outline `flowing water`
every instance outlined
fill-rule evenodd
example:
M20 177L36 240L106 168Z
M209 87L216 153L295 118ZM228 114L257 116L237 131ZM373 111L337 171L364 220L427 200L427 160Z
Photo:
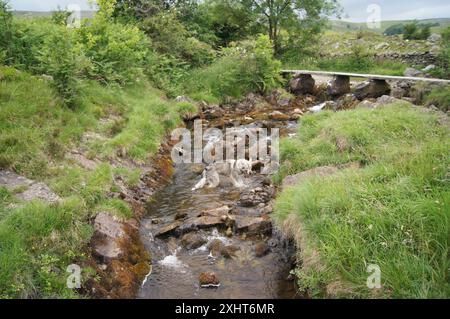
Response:
M195 231L208 242L195 250L188 250L182 247L180 239L174 236L162 238L153 236L158 230L174 221L175 215L182 213L195 218L200 212L224 206L236 207L241 191L224 179L219 187L211 189L190 190L198 182L202 169L196 165L180 164L175 166L175 172L170 183L153 196L152 201L148 204L147 213L143 220L140 232L144 244L152 255L152 271L144 281L137 298L203 298L207 299L218 298L296 298L294 281L289 274L293 266L295 247L274 229L271 237L250 239L241 234L235 234L231 237L227 237L223 229L212 228ZM213 255L208 248L208 244L217 239L238 249L232 259ZM220 286L216 288L201 288L199 284L199 274L213 271L220 280ZM271 251L263 257L255 257L255 244L264 239ZM261 186L265 176L255 174L245 179L248 188ZM242 214L252 214L252 209L240 208Z

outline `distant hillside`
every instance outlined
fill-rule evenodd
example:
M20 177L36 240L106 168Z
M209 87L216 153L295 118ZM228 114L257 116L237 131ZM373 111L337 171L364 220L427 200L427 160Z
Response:
M340 20L331 20L330 23L330 28L335 31L350 31L365 30L369 30L366 23L358 23L348 22ZM437 24L439 25L431 28L432 32L440 33L444 29L450 26L450 18L442 18L438 19L432 19L416 20L422 24ZM372 30L376 32L383 33L388 28L394 25L411 23L415 20L399 20L395 21L394 20L390 21L381 21L381 29Z
M14 15L18 17L30 18L37 17L46 17L51 16L52 12L46 11L48 12L42 11L13 11L13 15ZM96 11L81 11L81 18L92 18L95 12Z

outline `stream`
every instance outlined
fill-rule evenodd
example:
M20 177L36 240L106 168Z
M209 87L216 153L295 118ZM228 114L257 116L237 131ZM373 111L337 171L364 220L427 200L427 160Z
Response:
M254 299L275 298L291 299L297 297L293 275L289 274L295 265L295 247L288 239L284 238L273 224L270 233L252 234L234 229L231 235L229 226L219 224L211 227L197 227L189 231L201 236L201 242L192 249L187 249L182 240L185 233L167 232L161 237L162 230L171 229L174 223L183 224L198 217L201 212L213 211L221 207L229 207L231 216L247 218L258 218L271 212L271 207L267 210L275 194L275 190L265 175L254 173L244 178L246 186L242 189L234 187L232 183L224 177L218 188L204 188L193 191L191 189L199 180L204 167L202 164L175 164L175 170L170 183L157 192L147 206L146 213L142 221L140 231L142 241L152 256L152 272L145 278L136 298L147 299L160 299L164 298L179 299L250 298ZM263 189L270 189L274 190L269 201L255 205L241 205L242 194ZM220 282L219 287L205 288L200 286L199 275L205 272L213 272ZM283 127L282 136L297 131L296 121L276 122L277 127ZM230 253L218 253L213 249L219 245ZM255 253L258 245L264 247L263 253ZM250 125L258 124L255 120L245 124ZM260 126L265 126L268 121L264 121ZM208 123L209 128L216 125Z

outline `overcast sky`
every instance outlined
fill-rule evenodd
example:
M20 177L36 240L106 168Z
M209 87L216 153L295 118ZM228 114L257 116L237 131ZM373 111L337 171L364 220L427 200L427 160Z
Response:
M381 8L381 20L401 20L416 19L439 18L450 18L450 0L338 0L341 4L344 10L343 19L356 22L365 22L370 14L366 9L372 4L377 4ZM56 9L58 5L63 8L70 4L79 4L83 10L89 10L88 0L8 0L14 10L47 11Z

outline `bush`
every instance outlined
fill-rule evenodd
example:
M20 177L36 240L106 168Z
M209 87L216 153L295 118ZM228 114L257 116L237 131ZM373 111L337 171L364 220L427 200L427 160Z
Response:
M425 95L425 104L429 106L433 105L437 107L442 111L447 113L450 109L450 89L447 84L445 86L431 90L432 91Z
M209 64L214 59L215 55L210 45L206 44L191 36L182 23L177 19L177 15L175 11L163 11L146 19L141 23L141 27L150 38L156 51L162 54L184 61L193 67L203 66Z
M64 103L66 105L72 108L75 106L75 100L79 92L79 82L78 77L82 71L83 67L87 65L81 47L76 42L74 34L69 30L64 27L49 34L46 39L40 53L39 59L41 63L40 67L41 71L46 73L52 76L54 81L53 83Z
M12 15L6 2L2 0L0 0L0 63L2 60L6 60L7 52L10 48L11 41L12 37L11 31L12 27Z
M209 93L218 98L223 98L227 96L236 97L240 97L249 92L258 92L263 93L277 86L280 82L280 71L281 63L273 58L273 51L271 42L267 36L261 35L254 41L245 41L234 44L229 48L223 49L221 53L221 57L209 67L193 72L186 81L188 82L186 90L191 94L200 92Z
M97 17L92 21L86 22L79 30L80 40L84 47L86 56L92 61L92 69L88 75L88 77L99 81L103 83L116 83L123 85L133 83L142 78L149 47L150 43L143 33L137 27L130 25L124 25Z
M428 25L420 25L415 22L407 24L404 27L404 32L403 36L405 40L426 40L431 34L430 26Z

